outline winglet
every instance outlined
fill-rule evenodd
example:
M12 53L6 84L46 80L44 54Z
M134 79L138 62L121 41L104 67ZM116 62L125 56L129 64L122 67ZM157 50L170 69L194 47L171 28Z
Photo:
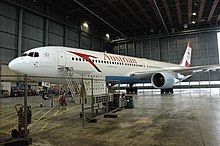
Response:
M191 59L192 46L192 42L188 42L188 44L186 50L182 59L180 63L180 66L190 67Z

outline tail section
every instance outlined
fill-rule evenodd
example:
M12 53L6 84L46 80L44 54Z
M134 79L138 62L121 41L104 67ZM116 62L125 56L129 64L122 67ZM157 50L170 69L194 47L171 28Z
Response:
M188 44L186 50L182 59L180 63L180 66L190 67L191 59L192 46L192 42L188 42Z

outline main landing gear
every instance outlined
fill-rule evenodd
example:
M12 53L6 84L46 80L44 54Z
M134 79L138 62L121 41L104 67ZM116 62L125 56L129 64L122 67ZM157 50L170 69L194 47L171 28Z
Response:
M173 88L169 88L167 89L161 89L161 94L168 93L172 93L170 94L174 93L173 90Z
M133 84L129 84L129 86L130 87L126 88L126 92L127 94L132 93L130 94L134 93L137 94L138 90L138 88L137 87L133 87Z

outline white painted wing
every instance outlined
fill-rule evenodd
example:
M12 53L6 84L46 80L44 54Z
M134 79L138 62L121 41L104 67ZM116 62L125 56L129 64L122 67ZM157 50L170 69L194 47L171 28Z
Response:
M150 71L139 72L135 72L131 74L131 76L137 79L150 79L153 74L159 72L171 72L175 74L175 73L179 73L184 75L191 76L193 73L200 72L214 71L218 69L220 69L220 64L215 64L217 65L206 65L202 66L186 67L179 66L164 68L158 69L158 68L154 70L151 69Z

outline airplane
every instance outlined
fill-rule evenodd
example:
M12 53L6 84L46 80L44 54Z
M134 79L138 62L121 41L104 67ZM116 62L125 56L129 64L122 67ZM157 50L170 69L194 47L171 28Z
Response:
M106 80L113 84L113 81L117 81L121 84L129 84L129 87L126 89L127 93L137 93L137 88L133 87L134 84L139 83L152 83L153 87L161 90L161 94L166 93L173 93L173 89L174 85L185 80L190 77L197 72L215 70L220 68L220 64L213 65L209 65L190 67L192 50L192 42L188 42L185 52L180 64L169 63L141 58L113 54L105 52L100 52L80 49L67 47L57 46L47 46L35 48L29 50L23 53L21 56L14 59L8 65L10 69L18 73L26 74L30 76L58 77L62 77L59 71L59 68L64 67L68 68L72 67L75 73L80 77L86 74L104 76Z

